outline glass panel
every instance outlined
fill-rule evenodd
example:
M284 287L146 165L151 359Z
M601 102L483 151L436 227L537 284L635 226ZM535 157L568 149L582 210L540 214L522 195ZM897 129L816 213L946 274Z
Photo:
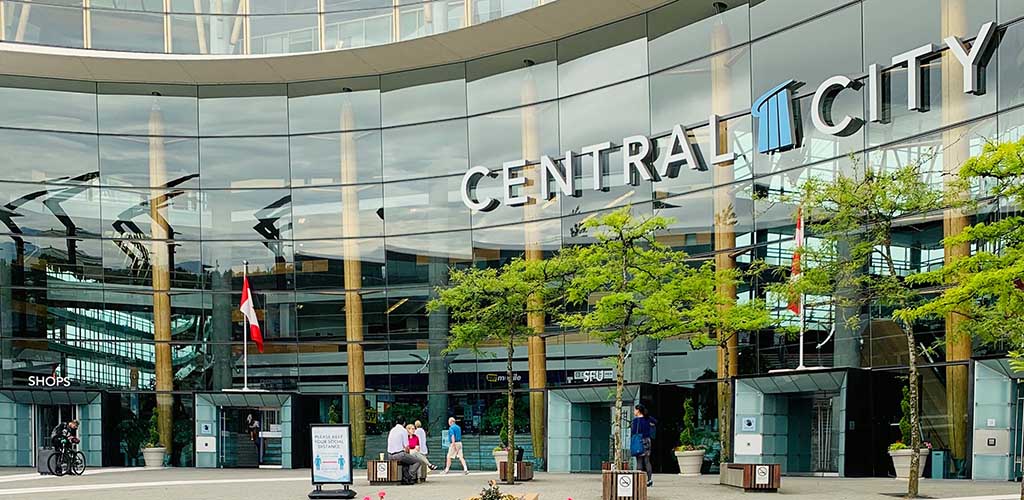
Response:
M612 152L604 154L600 161L603 183L606 189L599 191L592 188L593 184L594 170L592 154L581 158L577 157L575 161L578 166L576 185L581 186L582 196L577 198L567 197L561 197L561 208L563 217L568 215L577 214L634 204L640 204L651 200L652 192L652 183L648 181L642 181L636 186L622 184L622 159L621 148Z
M250 4L250 14L278 14L308 12L316 12L318 9L317 4L317 0L258 0Z
M280 240L290 238L292 225L290 191L286 189L260 189L258 190L225 190L207 191L202 194L204 206L202 234L204 239L266 240L267 245L280 245Z
M289 118L289 133L294 134L317 132L342 131L380 127L380 102L379 79L375 77L358 78L293 84L288 86L289 98L288 106Z
M0 268L6 269L4 286L47 287L73 286L83 282L97 282L103 280L100 240L41 236L19 234L0 237Z
M1024 4L1020 3L1015 0L998 0L998 20L1001 24L1024 16Z
M437 1L417 2L407 2L408 5L399 6L399 31L401 40L405 40L461 28L464 20L465 10L463 1L441 0Z
M386 181L464 173L468 167L466 120L461 119L421 125L387 129L383 131L382 146L384 177Z
M446 282L449 268L456 266L465 267L472 261L472 255L470 235L468 231L461 232L439 233L387 238L386 245L388 286L419 284L436 286Z
M542 154L550 155L556 157L560 156L558 136L558 109L556 102L532 105L469 118L469 129L470 164L486 166L493 170L500 169L503 163L520 159L537 162Z
M99 168L97 167L96 136L91 135L13 130L0 130L0 157L5 158L5 168L0 169L0 176L14 178L13 180L83 184L94 184L99 176Z
M537 0L472 0L472 11L474 15L474 24L478 24L484 22L525 10L535 6Z
M785 170L799 166L848 155L853 152L863 150L865 137L864 126L854 134L844 137L820 133L811 123L810 112L811 96L807 95L794 101L799 108L798 114L803 135L800 147L785 152L768 155L757 153L753 154L753 158L756 175ZM863 95L859 92L846 91L839 93L833 104L832 110L833 116L863 116Z
M411 181L388 183L384 185L385 220L385 233L391 235L450 230L467 228L470 223L469 209L462 203L459 193L462 176L452 176Z
M96 106L95 85L90 83L66 82L57 82L50 80L9 77L0 80L6 86L0 87L0 125L4 126L80 132L96 132ZM31 88L18 88L19 84Z
M195 15L174 14L170 16L171 28L171 53L182 54L242 54L244 47L244 18L240 16L222 15Z
M983 23L994 20L996 16L996 0L955 0L937 3L927 0L906 0L894 3L881 0L865 0L863 4L864 54L865 68L872 63L878 63L882 67L890 66L892 56L929 43L945 48L944 38L953 35L965 39L974 37ZM961 78L955 78L960 88ZM959 68L959 62L952 61L954 65ZM894 81L891 85L899 85Z
M222 188L283 187L288 185L290 179L288 153L288 137L263 137L261 138L208 138L200 139L201 170L202 188Z
M1010 25L1003 33L997 49L998 65L998 90L999 108L1004 109L1024 102L1024 62L1021 58L1021 54L1024 50L1024 22ZM989 75L994 64L989 64ZM974 100L969 95L966 99ZM990 87L987 92L991 93L992 89Z
M318 15L257 16L250 16L251 37L250 48L252 54L277 54L315 51L320 49L319 40Z
M141 187L199 187L199 144L197 139L164 137L100 136L100 181L102 185Z
M381 132L376 130L297 136L290 137L291 175L293 186L380 182L383 178L381 163Z
M617 85L585 93L561 100L559 117L561 150L572 150L578 153L581 147L608 141L618 145L624 137L635 135L646 135L650 133L649 98L649 88L647 78L642 78ZM621 178L613 183L619 184L622 176L616 176Z
M545 258L554 254L561 247L561 222L555 219L544 221L479 229L473 230L473 257L475 262L490 267L497 267L505 264L514 258L524 256L527 250L533 251L540 250Z
M197 191L169 190L112 189L106 188L101 190L101 198L103 221L103 236L111 238L141 239L158 238L185 239L199 240L200 234L200 195ZM158 207L155 213L151 207Z
M292 193L293 201L294 235L295 239L306 239L383 236L383 218L384 214L381 185L377 184L340 187L294 189ZM350 196L355 197L351 204L345 198ZM355 209L354 213L350 214L346 211Z
M747 115L720 122L720 127L725 127L723 135L727 137L735 158L732 162L718 165L707 165L707 170L695 170L684 164L678 166L676 177L665 178L653 184L655 200L703 189L716 185L728 184L737 180L751 177L753 170L752 161L758 153L754 152L753 135L751 131L751 117ZM702 155L705 161L710 159L711 149L708 125L690 129L692 133L692 140L697 149L697 154ZM664 157L669 140L669 136L664 136L657 140L658 157Z
M83 9L76 7L62 7L6 1L3 6L5 10L5 40L9 41L66 47L84 47L83 26Z
M325 15L325 49L341 49L384 44L392 42L393 16L393 9L387 7L386 9L364 10L358 10L350 12L341 12L329 13Z
M466 63L468 112L471 115L550 100L557 97L557 79L556 44L549 43L473 60Z
M100 94L96 97L98 112L99 131L103 133L157 135L178 135L193 136L197 135L198 107L196 96L196 87L180 85L154 85L108 84L101 83L98 88Z
M343 292L324 293L296 292L298 332L300 341L314 339L343 341L346 337L347 319L346 310L347 302L355 298ZM388 305L383 292L363 292L355 296L360 302L361 316L359 326L365 342L382 341L387 339L387 324L385 311ZM342 365L338 378L347 373ZM303 368L303 373L312 375L312 371L308 372ZM336 362L324 359L323 362ZM339 346L344 352L345 346Z
M563 196L553 179L549 183L549 187L552 197L547 200L541 199L539 189L540 175L539 164L532 164L516 172L515 176L522 176L528 179L526 187L513 188L513 195L527 194L531 201L523 206L509 206L503 203L504 196L502 180L500 175L496 178L480 179L477 185L475 193L476 199L492 198L503 202L491 212L472 212L473 227L480 227L500 225L547 218L557 218L560 214L560 203ZM586 192L582 195L587 196L590 192ZM558 158L558 154L551 158ZM563 165L559 160L558 165Z
M710 254L714 250L726 250L751 244L751 233L753 229L753 206L751 186L749 183L740 183L655 201L655 209L659 214L675 220L664 233L658 236L659 241L674 248L684 251L690 255ZM714 236L717 231L734 235L736 239L735 244L715 249L716 240ZM716 221L727 221L720 227L715 226Z
M646 34L646 20L644 16L637 16L626 20L587 31L558 41L558 91L560 96L567 96L587 90L647 74L648 70L648 60Z
M217 13L215 14L240 12L240 0L171 0L171 12L194 13Z
M222 291L241 290L244 262L248 261L248 274L251 287L258 292L277 290L291 290L293 286L292 244L286 241L203 241L202 252L205 288L209 290ZM225 305L228 311L237 311L240 295L235 294L233 301ZM217 314L217 302L214 301L214 315Z
M324 5L325 12L349 11L388 7L394 5L394 0L325 0ZM399 3L409 3L408 0Z
M199 87L199 130L201 135L242 135L287 134L288 123L286 89L284 85L255 85Z
M91 25L91 47L97 49L162 53L164 49L163 15L138 12L122 12L97 9L90 9Z
M202 285L200 242L182 242L148 241L115 239L103 241L104 282L110 284L139 286L144 290L152 290L154 278L154 252L159 249L162 254L165 249L169 272L170 286L175 289L199 289ZM152 296L147 302L152 306Z
M89 7L92 9L109 9L125 11L164 12L163 0L90 0Z
M749 10L746 3L717 14L713 4L697 4L683 0L674 2L664 7L652 11L647 14L648 31L651 71L656 71L699 58L707 54L724 50L749 40Z
M0 219L0 232L64 236L99 236L100 222L98 189L84 186L1 183L0 188L0 202L6 209Z
M751 2L750 13L751 29L751 37L756 38L794 24L800 21L817 17L824 12L850 2L850 0L775 0L763 1L757 2Z
M296 287L300 289L343 289L347 287L352 290L384 286L384 240L379 238L374 238L345 240L304 240L296 242ZM346 262L356 263L355 274L346 279Z
M707 122L709 114L725 115L750 108L750 57L748 48L744 47L724 52L689 64L679 66L650 76L652 130L656 133L670 131L675 124L688 125Z
M382 122L384 126L390 126L438 120L448 118L466 116L466 94L465 67L461 64L450 65L390 74L381 76L381 96Z

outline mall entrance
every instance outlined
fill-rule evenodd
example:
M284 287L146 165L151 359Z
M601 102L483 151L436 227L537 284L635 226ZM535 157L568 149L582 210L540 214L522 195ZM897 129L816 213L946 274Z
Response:
M32 435L31 439L34 449L38 449L52 446L51 439L52 431L57 425L78 419L77 406L69 404L35 404L31 406L32 424ZM32 466L36 466L36 454L32 453ZM79 434L85 433L80 429Z
M587 387L581 388L550 390L548 398L548 472L600 472L602 463L610 459L612 447L612 424L614 416L613 387ZM622 425L622 445L628 449L629 422L633 414L631 408L639 393L637 387L626 387L623 396L624 419Z
M196 467L207 468L292 468L292 413L293 395L256 392L223 392L196 395Z
M785 400L779 404L786 405L789 410L786 419L786 440L787 444L786 455L788 467L787 474L796 475L838 476L837 456L838 452L838 429L834 419L838 417L835 402L838 394L831 392L801 393L792 395L778 396Z

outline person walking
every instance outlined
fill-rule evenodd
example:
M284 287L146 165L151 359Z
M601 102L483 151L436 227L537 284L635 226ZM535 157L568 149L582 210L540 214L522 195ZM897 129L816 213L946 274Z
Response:
M416 432L416 427L412 424L408 424L406 428L409 434L409 454L418 460L422 465L430 470L437 470L437 467L433 465L421 450L424 441L420 440Z
M631 451L637 460L637 468L642 471L646 472L647 478L647 487L653 486L653 465L651 460L652 442L655 436L656 425L657 421L653 417L649 416L647 408L642 404L637 404L634 409L634 417L631 424ZM634 446L632 442L639 440L639 446Z
M419 476L421 462L410 454L409 441L409 433L405 426L405 419L399 418L394 426L388 434L387 446L389 458L397 461L402 465L403 477L401 484L406 485L412 485L416 484Z
M461 428L456 422L455 417L450 417L449 421L448 450L446 460L446 466L443 473L447 474L451 467L453 458L457 458L460 461L466 475L469 475L468 467L463 455L462 436L462 432Z

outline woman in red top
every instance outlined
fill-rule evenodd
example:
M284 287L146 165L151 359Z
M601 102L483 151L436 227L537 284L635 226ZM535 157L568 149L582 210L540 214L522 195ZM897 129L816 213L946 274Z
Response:
M419 438L416 434L414 425L410 424L405 427L409 434L409 454L413 457L418 460L426 467L430 470L437 470L436 466L432 464L429 460L420 450Z

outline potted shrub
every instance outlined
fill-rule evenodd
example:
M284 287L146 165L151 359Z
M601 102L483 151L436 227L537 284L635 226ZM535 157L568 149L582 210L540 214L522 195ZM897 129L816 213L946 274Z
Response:
M492 453L496 465L496 469L500 472L501 462L507 462L509 458L509 450L506 443L508 442L507 425L503 425L500 431L499 438L500 444L494 448Z
M677 460L680 471L680 475L686 477L695 477L700 476L705 452L704 446L696 443L696 425L693 405L691 399L684 402L683 429L679 436L680 445L675 449L675 456Z
M892 460L897 479L909 479L912 457L912 450L907 443L911 443L911 434L912 430L909 418L910 409L909 394L908 388L904 387L901 403L902 416L899 422L899 427L901 434L901 439L891 444L888 448L888 452ZM920 461L918 471L918 477L924 477L924 471L931 449L931 444L923 441L920 451Z
M163 467L166 454L166 449L160 441L158 426L158 412L155 408L149 423L149 436L147 441L142 450L144 462L146 468L159 468Z

